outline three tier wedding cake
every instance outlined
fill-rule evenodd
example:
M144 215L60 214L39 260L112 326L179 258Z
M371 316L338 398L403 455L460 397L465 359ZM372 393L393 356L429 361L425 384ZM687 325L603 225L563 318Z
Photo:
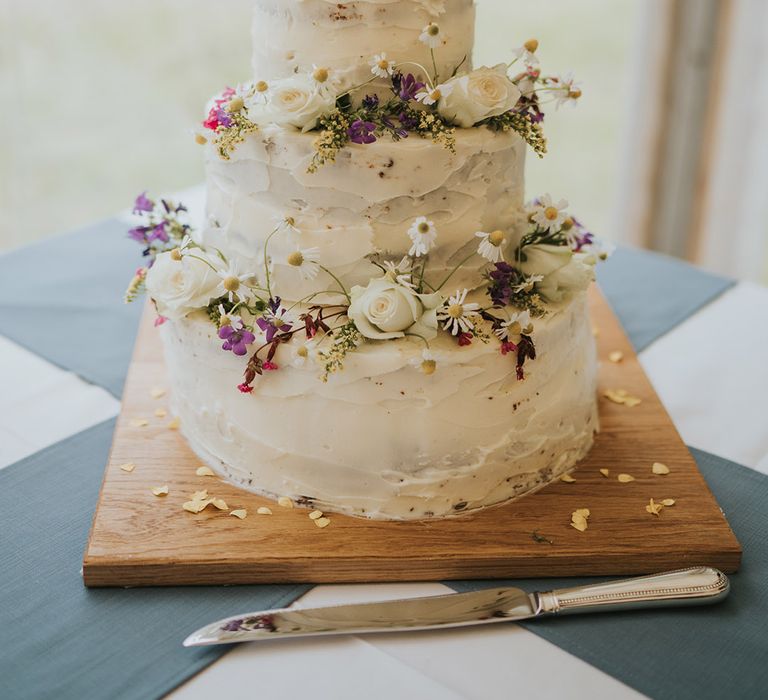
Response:
M545 152L542 124L546 107L577 101L581 94L571 78L545 77L539 68L537 41L531 39L496 66L473 69L471 61L475 10L473 0L256 0L253 27L253 79L213 98L197 139L206 148L207 216L206 226L194 231L183 223L184 206L140 195L133 210L141 219L129 234L144 245L147 262L129 285L129 299L145 286L156 307L176 414L191 448L216 471L247 490L329 511L379 519L437 519L508 501L561 476L589 451L597 428L595 347L585 298L596 261L604 255L593 236L566 211L567 203L545 195L524 205L524 151Z

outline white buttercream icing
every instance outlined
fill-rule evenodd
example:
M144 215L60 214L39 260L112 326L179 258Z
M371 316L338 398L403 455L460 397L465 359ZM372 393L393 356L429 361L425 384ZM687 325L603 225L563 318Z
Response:
M431 251L428 272L437 281L478 246L475 231L513 230L519 221L523 205L525 144L515 132L494 132L484 128L457 129L455 153L416 135L397 142L386 139L367 145L350 144L341 151L336 162L307 173L313 150L313 135L268 126L248 136L227 161L220 158L212 146L207 149L206 169L209 219L214 222L198 235L200 241L242 261L247 270L262 270L264 241L282 217L293 216L299 233L274 235L269 246L275 289L285 299L300 299L315 291L334 287L326 274L305 282L285 261L295 246L320 248L320 262L340 277L347 287L366 283L377 271L363 256L381 252L399 260L412 244L406 233L412 221L420 215L434 221L438 232L436 247ZM451 287L476 286L482 278L478 271L487 262L478 256L460 269L451 282ZM507 237L510 250L516 242L514 234Z
M584 295L536 324L537 359L526 365L526 380L516 380L513 355L502 356L496 343L458 347L454 340L441 335L433 344L438 371L427 376L413 366L423 347L409 339L369 342L347 357L344 369L322 383L317 365L290 367L291 347L299 338L281 347L275 360L281 368L257 379L254 394L242 395L234 387L242 380L243 360L221 350L214 326L202 315L163 324L162 333L173 392L173 405L191 447L215 469L242 487L271 497L284 496L327 510L374 518L415 519L450 515L506 501L544 484L572 467L590 448L597 425L595 385L597 368L595 349Z

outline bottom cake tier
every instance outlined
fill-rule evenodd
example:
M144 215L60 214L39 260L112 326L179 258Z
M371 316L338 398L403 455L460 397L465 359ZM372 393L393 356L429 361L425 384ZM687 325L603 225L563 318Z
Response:
M588 453L598 427L596 388L597 363L595 346L584 293L577 296L570 304L536 322L537 358L525 365L525 380L516 379L514 354L502 355L497 342L459 347L452 338L441 336L431 346L438 367L431 375L419 370L422 347L411 339L367 343L346 357L343 369L322 382L317 364L292 365L299 339L281 346L275 360L280 369L258 378L253 394L240 394L235 387L242 381L243 360L221 350L215 327L201 314L162 324L161 330L172 395L172 405L191 448L220 475L243 488L274 499L287 496L299 505L375 519L426 519L456 515L511 500L557 479Z

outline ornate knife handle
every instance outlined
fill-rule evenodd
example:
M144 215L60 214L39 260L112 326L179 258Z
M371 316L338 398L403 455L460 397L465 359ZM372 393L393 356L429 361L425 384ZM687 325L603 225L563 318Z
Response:
M658 607L668 605L701 605L715 603L726 597L729 591L729 579L719 570L709 567L695 567L664 573L578 587L533 593L537 614L545 614L608 611L623 609Z

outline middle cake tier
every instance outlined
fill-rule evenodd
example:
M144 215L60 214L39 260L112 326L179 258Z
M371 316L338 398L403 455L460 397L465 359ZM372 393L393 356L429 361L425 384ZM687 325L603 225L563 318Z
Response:
M286 260L295 249L316 249L320 264L334 272L346 287L365 283L378 272L367 256L378 254L384 259L399 260L409 249L408 229L419 216L433 222L437 232L435 247L430 251L428 273L439 280L477 247L476 231L504 231L508 250L514 249L523 216L525 142L514 132L495 132L484 128L456 129L455 152L429 140L413 136L396 142L385 140L363 146L352 144L340 151L335 162L326 164L314 172L309 171L315 149L313 136L271 125L248 135L227 160L221 158L212 144L207 147L206 166L208 225L196 236L203 245L219 249L245 272L263 270L266 239L288 217L297 225L293 235L275 235L269 243L273 287L284 299L297 300L316 292L337 288L327 274L304 280ZM483 279L479 271L487 262L478 256L452 276L451 286L474 288Z

